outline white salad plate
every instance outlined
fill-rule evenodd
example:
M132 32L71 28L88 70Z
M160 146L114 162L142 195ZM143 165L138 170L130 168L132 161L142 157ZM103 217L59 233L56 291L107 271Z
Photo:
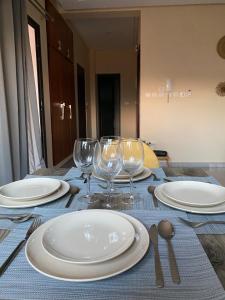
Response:
M123 170L114 178L117 179L129 179L129 174ZM139 175L144 171L144 167L140 168L135 174L134 177Z
M128 220L120 216L107 211L85 210L78 214L77 213L75 218L73 214L58 216L44 232L42 242L44 247L48 253L58 259L73 263L87 264L102 262L116 257L129 248L134 240L135 234L134 228Z
M75 281L82 282L99 280L111 277L121 273L129 269L139 262L142 259L149 247L149 235L147 230L143 224L135 218L119 212L112 211L110 213L123 217L131 223L135 230L135 238L131 246L126 251L112 259L104 262L93 264L76 264L63 261L55 258L44 249L42 243L43 235L45 231L55 220L53 219L40 226L30 237L27 242L25 250L26 257L31 266L37 271L46 276L56 279L68 281ZM66 215L71 215L75 218L84 211L77 211ZM104 212L104 210L100 210L98 211Z
M225 202L225 188L221 186L213 184L195 181L177 181L175 182L170 182L165 184L162 190L165 196L181 204L184 204L189 206L206 207L214 206Z
M56 200L64 195L69 191L70 187L68 183L60 180L60 188L55 192L45 197L34 200L27 201L16 201L8 199L0 195L0 207L11 208L24 208L38 206Z
M166 205L179 210L193 213L200 214L215 214L224 213L225 211L225 202L222 203L214 206L210 206L206 207L205 206L201 207L197 206L196 207L184 204L179 203L166 196L163 192L164 186L168 183L164 183L156 187L155 191L155 195L159 201L165 204Z
M29 179L25 179L13 182L8 184L1 187L0 188L0 196L10 200L23 201L28 201L37 199L45 197L55 192L59 189L61 184L59 180L50 178L31 178Z
M133 178L133 182L135 182L143 180L147 178L151 175L151 170L147 168L144 168L142 172L138 175L134 177ZM129 183L129 178L117 179L116 177L113 181L113 182L118 183ZM100 177L95 174L93 174L94 177L100 180L101 180L105 181L106 180Z

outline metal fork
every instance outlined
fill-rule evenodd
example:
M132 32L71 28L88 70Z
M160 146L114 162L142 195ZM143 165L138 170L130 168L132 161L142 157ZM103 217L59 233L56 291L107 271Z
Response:
M166 182L171 182L174 180L165 177L161 178L157 177L158 176L154 173L151 173L150 177L153 177L153 181L161 181L162 180Z
M225 221L213 221L215 220L209 221L195 222L189 221L180 217L179 218L180 220L187 225L193 228L197 228L205 225L212 224L224 224L225 226Z
M35 218L41 215L36 214L28 213L30 214L24 213L26 214L21 214L15 215L15 214L10 215L6 214L6 215L1 214L0 216L0 220L2 220L6 219L11 221L15 223L21 223L27 221L32 218Z
M39 217L37 218L35 218L32 223L27 232L25 237L17 246L5 261L0 267L0 276L3 275L3 274L12 262L23 247L26 243L31 234L41 225L41 218Z

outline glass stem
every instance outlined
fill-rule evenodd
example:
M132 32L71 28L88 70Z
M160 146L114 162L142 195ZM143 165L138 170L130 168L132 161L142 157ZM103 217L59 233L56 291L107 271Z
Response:
M134 190L133 180L133 176L131 176L130 179L130 192L131 196L133 196Z
M87 196L90 196L90 178L91 174L87 174L87 184L86 182L87 190Z
M107 182L107 192L109 198L111 194L111 182L109 179Z

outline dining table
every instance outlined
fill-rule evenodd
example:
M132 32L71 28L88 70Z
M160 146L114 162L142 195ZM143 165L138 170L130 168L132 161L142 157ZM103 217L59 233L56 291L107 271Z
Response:
M0 299L71 299L88 300L119 299L123 300L148 299L176 300L184 299L201 300L205 299L220 300L225 300L225 225L219 224L211 224L197 228L192 228L180 221L179 217L192 221L225 220L225 213L214 215L196 214L179 210L168 206L160 202L156 207L152 196L148 191L148 186L157 186L165 182L165 178L177 181L188 180L206 182L221 185L215 178L195 168L193 172L183 173L174 173L169 169L158 168L150 170L156 175L157 180L152 176L140 181L135 182L135 191L140 197L139 201L123 202L115 199L112 210L120 211L141 221L149 231L152 224L157 224L163 219L168 219L173 225L175 229L175 235L172 240L173 245L181 280L180 285L172 282L169 266L167 246L166 241L159 236L159 250L164 277L165 285L162 289L155 285L154 253L151 241L149 248L143 259L130 269L116 276L98 281L84 282L71 282L48 277L33 269L26 259L25 252L21 251L0 279ZM57 200L36 207L24 208L8 208L0 207L0 214L29 212L40 214L43 223L53 218L70 212L95 209L104 209L100 200L90 203L78 201L79 194L85 193L85 182L79 178L80 172L77 168L73 167L69 169L60 169L51 168L41 169L32 175L28 175L24 178L49 177L67 181L72 186L78 187L80 192L73 197L70 207L65 208L70 196L69 192ZM24 236L32 221L16 224L6 220L0 220L0 227L12 230L0 244L0 266L13 249ZM97 196L105 191L102 187L105 183L91 176L91 192ZM128 183L119 185L118 193L129 193Z

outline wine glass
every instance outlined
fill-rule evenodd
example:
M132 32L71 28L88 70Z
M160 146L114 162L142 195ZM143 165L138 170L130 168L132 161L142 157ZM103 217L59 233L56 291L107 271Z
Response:
M112 141L104 140L103 142L103 140L95 144L94 159L94 161L93 161L95 173L100 177L106 180L107 184L107 190L106 199L107 203L105 207L110 208L112 207L111 198L112 200L112 195L111 184L112 180L120 171L122 167L121 151L120 147L120 143Z
M133 203L134 199L134 194L133 179L134 175L138 173L138 171L142 169L143 168L144 158L144 152L143 143L138 139L128 138L126 139L122 139L120 143L121 144L122 158L122 164L123 170L127 173L128 173L130 181L130 196L129 198Z
M90 185L90 177L92 173L93 169L93 161L95 145L97 141L96 139L88 138L80 138L75 141L73 153L73 158L76 165L85 176L86 178L86 182L87 190L86 195L81 196L78 200L82 201L84 200L90 203L91 202Z
M100 142L106 142L106 141L110 143L110 142L117 143L119 144L121 139L121 137L119 136L102 136L100 140ZM110 190L111 188L111 193L118 193L118 192L113 182L114 181L111 181Z

